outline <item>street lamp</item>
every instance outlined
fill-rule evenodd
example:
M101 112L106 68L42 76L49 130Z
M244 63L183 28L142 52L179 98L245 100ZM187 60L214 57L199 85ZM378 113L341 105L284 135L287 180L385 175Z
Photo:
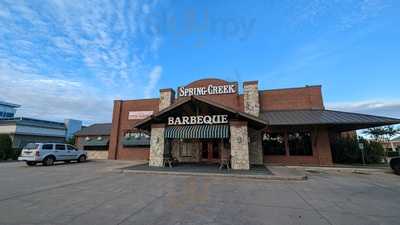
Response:
M364 143L360 142L359 144L359 148L361 151L362 157L362 161L363 165L366 165L365 158L364 147Z

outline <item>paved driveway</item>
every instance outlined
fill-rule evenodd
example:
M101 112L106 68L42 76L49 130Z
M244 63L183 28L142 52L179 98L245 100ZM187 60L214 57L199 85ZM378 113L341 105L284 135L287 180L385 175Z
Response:
M103 224L107 225L120 224L150 225L155 224L165 225L180 224L184 225L195 224L203 225L212 224L271 224L275 225L306 224L344 224L353 225L400 224L400 177L391 174L369 175L330 172L319 174L311 173L309 181L267 181L221 178L126 174L106 171L106 167L113 166L115 162L98 161L81 164L60 165L52 167L27 167L22 163L0 163L0 224L12 225L33 224Z

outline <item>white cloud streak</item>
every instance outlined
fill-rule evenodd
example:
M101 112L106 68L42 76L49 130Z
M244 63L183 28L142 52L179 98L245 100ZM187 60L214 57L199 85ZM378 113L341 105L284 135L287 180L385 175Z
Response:
M155 66L150 72L149 75L149 81L145 88L145 96L146 98L150 98L151 97L153 92L154 92L158 82L161 77L162 71L162 67L158 65L159 66Z
M381 116L385 116L397 118L400 118L400 101L396 100L395 101L381 100L367 100L369 101L348 102L330 103L326 104L327 108L337 110L350 112L354 112Z
M0 99L21 104L20 115L49 119L55 119L60 120L72 117L89 122L111 122L112 104L114 97L133 98L150 95L156 85L161 73L161 66L156 66L146 62L155 58L160 47L162 38L155 34L142 34L139 28L148 26L144 22L157 6L156 1L148 0L123 1L101 0L92 1L62 0L49 1L37 4L37 2L4 0L0 2ZM152 68L160 68L151 77L143 76Z

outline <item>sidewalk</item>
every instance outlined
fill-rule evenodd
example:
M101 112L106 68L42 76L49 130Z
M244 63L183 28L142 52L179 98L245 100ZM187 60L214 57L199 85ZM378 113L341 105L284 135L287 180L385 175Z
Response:
M192 176L228 177L237 178L245 178L267 180L296 180L298 181L307 179L307 176L302 172L295 169L289 169L291 168L277 166L267 167L261 166L253 167L249 170L229 170L225 169L219 170L217 165L191 164L181 164L172 168L166 167L150 167L146 164L136 165L118 169L124 173L146 174L169 175Z

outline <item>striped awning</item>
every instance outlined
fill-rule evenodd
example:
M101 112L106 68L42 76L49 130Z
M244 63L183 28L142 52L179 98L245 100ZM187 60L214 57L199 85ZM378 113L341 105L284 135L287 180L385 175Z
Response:
M130 137L124 137L122 141L123 146L126 147L143 146L149 146L150 144L150 138L142 137L138 138Z
M218 124L220 125L202 125L180 126L170 126L166 128L165 133L165 138L176 139L218 139L229 138L229 125L222 125Z
M104 137L100 137L102 138L95 138L85 139L82 144L82 146L107 146L107 145L109 141L109 139Z

